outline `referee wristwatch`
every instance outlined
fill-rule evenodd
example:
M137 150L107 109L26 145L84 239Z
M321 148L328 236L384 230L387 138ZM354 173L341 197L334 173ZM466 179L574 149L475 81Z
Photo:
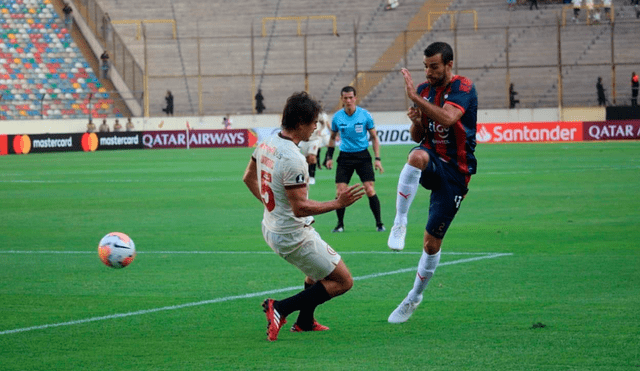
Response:
M376 162L377 161L381 161L381 158L379 157L375 157Z

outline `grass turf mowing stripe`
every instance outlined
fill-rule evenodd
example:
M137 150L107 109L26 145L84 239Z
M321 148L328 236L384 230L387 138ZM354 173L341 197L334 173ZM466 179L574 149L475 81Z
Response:
M191 307L230 301L235 300L252 298L290 291L299 290L301 286L293 286L285 288L220 298L171 306L157 308L117 314L95 317L72 321L57 323L0 331L0 335L6 335L37 330L82 324L86 323L126 317L149 314L164 311L176 310ZM487 255L463 259L440 263L439 266L451 265L501 257L514 255L511 253L497 253ZM413 267L404 269L356 277L353 278L356 281L380 277L408 272L417 269Z

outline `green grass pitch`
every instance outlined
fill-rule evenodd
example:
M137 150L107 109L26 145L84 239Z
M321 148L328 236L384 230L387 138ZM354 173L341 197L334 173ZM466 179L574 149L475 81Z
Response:
M324 239L341 254L356 280L353 290L319 307L315 317L332 330L320 333L289 333L294 313L274 344L266 341L264 316L260 304L265 297L283 298L301 289L304 275L272 253L260 236L261 206L240 180L252 149L153 150L0 156L0 370L582 370L640 370L640 167L640 142L604 142L594 143L478 145L479 173L471 179L470 191L444 241L442 260L419 308L406 324L390 325L386 318L411 288L419 256L429 194L421 189L410 211L407 244L403 253L391 253L386 246L388 232L378 233L366 199L347 209L344 234L331 234L337 220L334 213L317 216L315 226ZM393 223L397 179L410 146L382 146L384 174L377 176L376 187L388 231ZM126 232L134 239L139 254L129 267L117 271L101 264L97 252L97 241L110 231ZM327 200L334 197L333 171L321 170L309 192L312 199Z

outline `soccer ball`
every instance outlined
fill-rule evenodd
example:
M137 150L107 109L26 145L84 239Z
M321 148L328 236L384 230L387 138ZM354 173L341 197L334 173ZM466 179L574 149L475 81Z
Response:
M129 265L134 259L136 255L135 245L132 239L126 234L119 232L112 232L103 237L100 242L98 248L99 257L104 264L113 268L123 268Z

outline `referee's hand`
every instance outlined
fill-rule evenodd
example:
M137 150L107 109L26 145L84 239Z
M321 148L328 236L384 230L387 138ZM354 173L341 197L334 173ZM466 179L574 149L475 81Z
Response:
M380 174L383 174L384 172L383 165L382 167L381 160L375 160L374 164L374 168L375 170L379 170Z
M330 170L332 169L333 161L332 159L328 159L327 158L325 167Z

